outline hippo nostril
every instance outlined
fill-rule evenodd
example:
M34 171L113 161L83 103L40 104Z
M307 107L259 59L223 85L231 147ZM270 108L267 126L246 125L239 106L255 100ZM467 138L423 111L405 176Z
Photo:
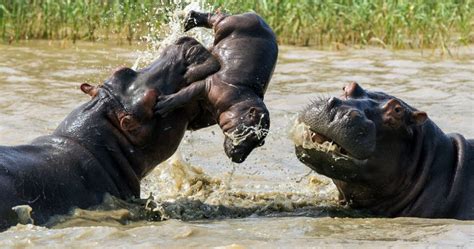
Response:
M353 110L349 111L346 115L351 119L354 119L360 117L362 117L362 115L359 111L355 110Z

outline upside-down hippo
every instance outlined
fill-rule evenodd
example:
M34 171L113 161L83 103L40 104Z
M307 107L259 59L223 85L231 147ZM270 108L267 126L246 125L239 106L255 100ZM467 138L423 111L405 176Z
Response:
M351 83L343 89L342 97L316 100L301 113L293 131L297 157L305 164L319 173L332 178L340 194L340 199L353 208L368 210L377 215L389 217L407 216L437 218L474 219L474 140L466 140L461 134L446 134L428 118L425 112L419 111L397 98L381 92L364 91L357 83Z
M224 149L227 155L234 162L243 162L255 147L262 146L270 125L270 118L269 113L263 101L264 95L274 70L278 53L278 47L274 33L261 17L254 13L248 13L237 15L228 15L221 13L213 14L191 11L185 21L185 30L189 30L195 27L213 28L215 33L214 43L210 50L217 58L221 65L221 70L202 81L194 83L175 94L168 96L160 96L156 109L157 113L163 115L177 107L185 105L194 99L198 99L203 111L189 128L197 129L218 123L225 135Z
M158 95L176 92L180 87L197 80L201 80L219 69L219 64L204 46L193 39L184 37L180 39L164 51L159 59L147 68L137 71L127 68L118 69L102 86L96 87L86 84L81 84L81 90L92 96L91 100L72 111L52 134L35 139L30 144L8 147L0 146L0 231L16 223L16 215L12 208L18 205L29 205L33 209L32 217L36 224L44 224L51 216L66 213L74 207L85 208L100 204L106 193L124 199L140 196L140 180L159 163L167 159L174 153L182 138L189 122L199 110L192 105L177 112L171 112L165 117L156 117L153 110Z

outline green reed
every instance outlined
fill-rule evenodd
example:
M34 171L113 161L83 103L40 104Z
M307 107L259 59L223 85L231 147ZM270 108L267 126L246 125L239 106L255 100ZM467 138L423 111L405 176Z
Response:
M24 39L53 39L94 40L111 37L130 41L138 38L148 32L150 25L157 23L167 23L166 10L174 5L169 1L158 2L151 0L39 0L1 0L0 5L0 30L2 38L9 41Z
M363 45L372 44L397 48L419 48L436 47L444 49L453 45L474 43L473 29L474 21L474 0L339 0L218 0L210 3L215 8L219 7L231 13L254 11L262 15L275 31L281 43L287 44L321 46L335 45ZM150 32L150 27L165 27L171 11L186 4L178 1L128 0L0 0L0 34L3 40L9 41L25 39L50 39L93 40L110 38L130 41L137 40Z
M235 0L220 0L216 5L220 4L231 11L254 10L265 17L270 26L274 28L280 40L284 43L303 45L310 45L323 46L334 43L345 44L379 44L383 46L389 45L394 48L412 48L435 47L445 48L453 43L466 44L474 42L473 26L474 22L474 2L470 0L461 1L453 0L438 1L434 0L396 0L390 1L374 0L261 0L244 2Z

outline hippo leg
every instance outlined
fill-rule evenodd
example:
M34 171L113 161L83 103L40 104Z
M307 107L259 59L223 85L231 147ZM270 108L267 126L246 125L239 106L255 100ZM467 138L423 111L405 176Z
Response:
M207 54L209 54L207 59L202 63L192 66L190 66L184 76L188 85L189 84L202 80L203 80L208 76L216 72L220 69L220 65L217 59L206 50ZM202 49L205 50L205 48L201 46Z
M16 224L18 220L16 213L11 209L15 204L13 196L15 192L14 187L13 189L14 183L8 177L4 176L0 176L0 199L2 202L0 205L0 232L7 228L11 226Z
M213 113L204 107L200 106L200 111L198 115L188 124L188 130L197 130L211 126L216 124L217 122L216 118L215 118ZM198 102L199 105L202 105L199 102Z
M206 97L208 92L209 92L210 86L206 80L202 80L204 81L199 81L192 84L188 86L173 94L159 96L156 104L154 110L155 114L158 114L162 116L166 116L166 114L195 100Z
M186 17L185 21L185 25L184 27L185 31L188 31L195 27L203 27L210 28L212 27L209 21L210 14L208 13L202 13L194 11L190 11Z

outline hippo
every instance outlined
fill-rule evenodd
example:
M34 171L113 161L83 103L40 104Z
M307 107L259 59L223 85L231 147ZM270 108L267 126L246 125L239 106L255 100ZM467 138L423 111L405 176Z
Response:
M213 46L209 50L219 61L222 67L218 72L201 81L195 82L171 95L160 95L155 110L157 114L162 115L178 107L186 105L191 101L198 99L202 110L198 118L191 123L190 129L200 129L217 123L225 135L224 147L226 155L234 162L240 163L244 161L254 148L262 146L267 135L270 124L270 118L269 113L263 101L264 95L274 70L278 54L278 47L274 33L261 17L254 13L246 13L238 15L228 15L221 13L211 14L191 11L185 21L185 30L187 31L195 27L213 28L215 34Z
M26 205L32 208L32 220L39 225L45 224L51 216L66 214L75 206L83 209L100 204L106 194L126 200L140 197L140 180L148 174L156 165L170 157L176 150L190 122L199 111L196 105L192 105L175 112L171 112L165 117L158 117L153 113L158 94L170 94L179 90L179 87L204 78L220 69L219 62L197 41L188 37L184 37L168 47L155 62L148 67L137 71L127 68L119 68L102 86L92 86L85 83L80 86L81 90L91 96L91 100L74 109L59 125L52 134L36 138L30 144L7 147L0 145L0 215L0 231L18 222L14 210Z
M422 111L417 110L401 100L382 92L366 91L356 83L351 83L343 88L343 96L315 100L300 113L292 132L297 158L316 172L332 179L338 189L340 201L352 208L363 210L378 216L393 217L453 218L464 220L474 220L474 140L468 140L459 134L446 134Z

